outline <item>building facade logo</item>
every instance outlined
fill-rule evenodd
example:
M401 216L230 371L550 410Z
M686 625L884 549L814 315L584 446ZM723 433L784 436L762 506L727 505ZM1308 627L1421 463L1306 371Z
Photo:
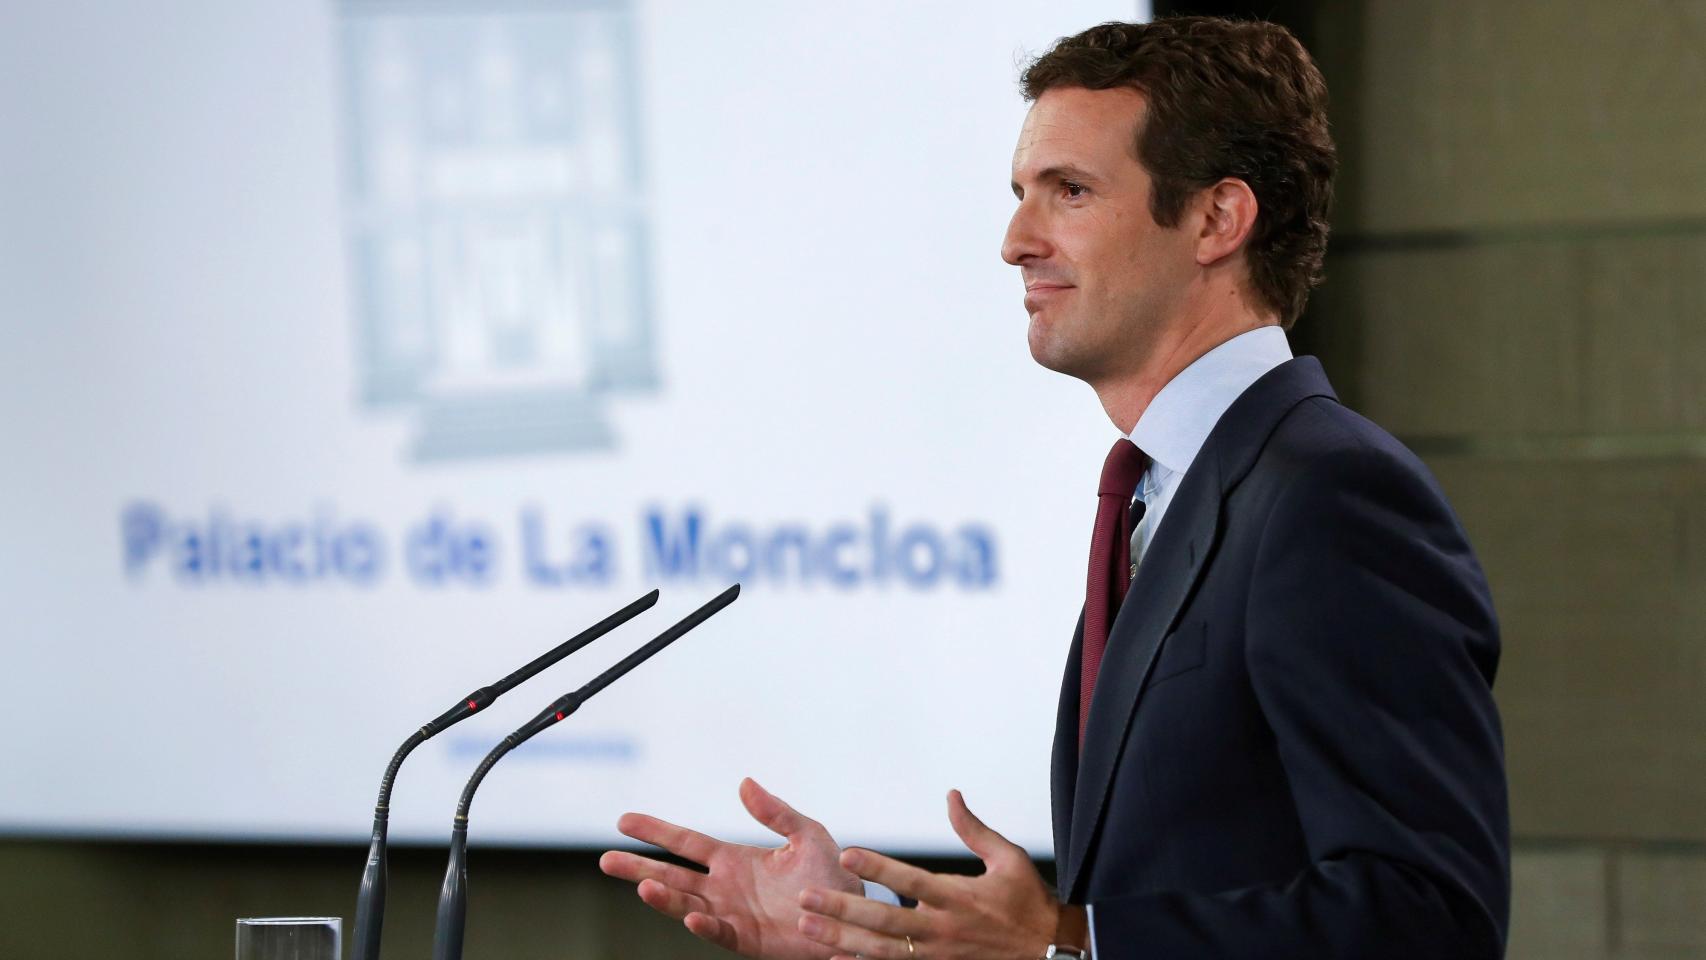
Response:
M419 461L608 448L616 442L606 414L612 395L656 389L657 362L648 259L648 209L639 136L635 19L627 0L342 0L337 9L343 59L347 245L353 288L361 403L373 409L412 409L419 427L409 454Z

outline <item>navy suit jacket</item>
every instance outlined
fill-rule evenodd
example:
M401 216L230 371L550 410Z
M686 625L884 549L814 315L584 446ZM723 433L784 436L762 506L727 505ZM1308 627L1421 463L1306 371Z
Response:
M1498 628L1484 576L1441 490L1416 457L1383 430L1339 404L1317 360L1302 356L1273 369L1238 398L1213 429L1176 492L1110 632L1081 751L1077 742L1081 619L1062 687L1052 765L1053 814L1060 896L1067 902L1092 904L1100 960L1497 958L1503 956L1509 901L1508 815L1500 724L1490 690L1499 656Z

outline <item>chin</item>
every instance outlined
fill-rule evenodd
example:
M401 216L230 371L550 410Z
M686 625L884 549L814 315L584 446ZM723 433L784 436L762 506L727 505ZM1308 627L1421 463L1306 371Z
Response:
M1059 330L1042 318L1040 313L1032 315L1027 332L1027 342L1033 360L1041 366L1052 371L1070 376L1079 376L1078 365L1075 361L1074 352Z
M1033 360L1045 369L1078 379L1093 386L1107 375L1111 361L1115 359L1117 348L1113 342L1095 340L1083 324L1073 325L1058 317L1048 319L1040 312L1032 315L1027 332L1027 341Z

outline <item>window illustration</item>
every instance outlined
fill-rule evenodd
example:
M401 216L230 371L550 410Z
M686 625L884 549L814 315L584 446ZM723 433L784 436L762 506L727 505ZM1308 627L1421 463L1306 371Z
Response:
M616 442L605 412L612 395L657 388L647 257L647 199L639 146L633 11L625 1L343 0L337 11L344 65L346 217L362 404L371 408L412 410L419 426L409 453L422 461L609 448Z

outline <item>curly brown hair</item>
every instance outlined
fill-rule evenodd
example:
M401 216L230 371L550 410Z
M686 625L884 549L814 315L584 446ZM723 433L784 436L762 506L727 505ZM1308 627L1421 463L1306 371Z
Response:
M1311 288L1320 282L1337 161L1326 114L1326 84L1309 54L1289 31L1274 23L1193 16L1160 19L1146 24L1106 23L1062 39L1028 66L1021 78L1025 99L1034 101L1050 88L1073 87L1094 90L1127 87L1140 91L1147 103L1147 120L1136 133L1135 153L1153 180L1151 213L1158 226L1176 227L1190 195L1227 177L1246 182L1258 201L1258 216L1245 250L1255 294L1276 312L1288 330L1302 311Z

